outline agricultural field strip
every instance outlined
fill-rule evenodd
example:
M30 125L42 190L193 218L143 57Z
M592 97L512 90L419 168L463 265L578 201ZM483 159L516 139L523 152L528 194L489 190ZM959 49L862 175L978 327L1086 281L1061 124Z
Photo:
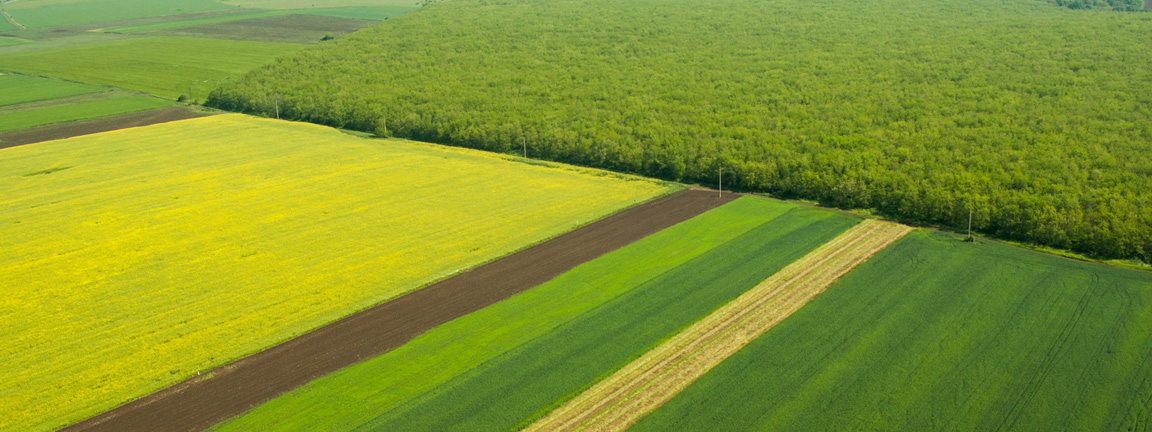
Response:
M10 131L0 132L0 149L41 142L68 138L135 127L139 127L168 122L212 115L212 113L197 111L185 106L173 106L106 116L95 118L56 123Z
M394 408L383 411L369 421L324 423L341 426L326 429L366 432L377 431L437 432L487 430L518 430L529 425L659 345L664 341L730 302L783 268L859 223L860 218L797 206L779 216L707 252L642 282L629 292L562 326L472 370L456 379ZM276 428L285 431L302 429Z
M0 347L5 367L0 369L0 381L7 382L0 405L6 429L32 431L56 429L135 399L397 296L556 235L678 187L584 170L536 166L482 153L400 141L359 139L329 128L235 115L224 115L0 150L4 199L0 204L0 249L21 251L18 255L0 254L0 272L10 284L0 308Z
M0 106L0 115L15 113L71 104L121 98L133 96L132 93L120 91L104 91L85 94L69 96L58 98L28 102L3 106Z
M393 351L325 376L212 429L217 432L235 432L253 430L332 430L335 424L351 425L366 421L422 393L430 391L475 368L574 319L629 292L643 283L715 248L789 211L794 205L756 197L742 197L581 265L525 292L432 329Z
M105 98L97 98L97 100L68 104L47 106L37 109L6 113L0 116L0 131L9 131L44 125L69 121L103 117L113 115L165 107L173 105L172 101L141 95L133 95L121 93L123 97Z
M1152 273L1081 263L992 242L966 243L953 234L918 229L869 259L800 310L740 350L631 427L630 431L772 430L777 431L858 430L1148 430L1148 401L1152 399L1152 331L1141 323L1152 322Z
M208 372L212 379L192 378L68 427L66 431L121 431L125 430L176 431L203 429L228 418L242 414L250 408L311 381L363 360L393 350L426 331L545 282L573 267L738 198L736 193L718 199L711 191L683 190L632 207L544 242L401 296Z
M738 298L616 373L529 427L528 431L561 430L623 430L669 399L713 367L801 307L845 274L910 231L908 226L866 220L782 270Z

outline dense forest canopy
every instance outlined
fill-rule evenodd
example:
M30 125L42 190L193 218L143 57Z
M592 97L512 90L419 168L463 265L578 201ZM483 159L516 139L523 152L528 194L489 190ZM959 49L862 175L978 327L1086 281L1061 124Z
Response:
M1060 6L1064 6L1073 9L1101 9L1121 11L1137 11L1145 9L1145 0L1048 0L1051 2Z
M290 55L214 91L208 103L226 109L285 117L441 143L515 153L526 143L529 156L712 185L722 167L725 186L811 200L838 207L871 209L906 222L963 227L972 208L976 230L1004 238L1029 241L1110 258L1152 259L1152 14L1072 10L1033 0L774 0L454 0L436 3L373 28Z

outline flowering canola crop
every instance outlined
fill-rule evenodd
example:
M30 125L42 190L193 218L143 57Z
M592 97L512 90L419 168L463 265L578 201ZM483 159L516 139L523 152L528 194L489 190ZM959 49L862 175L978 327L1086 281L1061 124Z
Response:
M364 140L324 127L234 115L220 115L0 150L0 272L4 293L0 300L0 416L3 430L49 430L69 424L421 286L569 230L627 206L669 192L673 186L593 170L520 163L509 157L397 140Z

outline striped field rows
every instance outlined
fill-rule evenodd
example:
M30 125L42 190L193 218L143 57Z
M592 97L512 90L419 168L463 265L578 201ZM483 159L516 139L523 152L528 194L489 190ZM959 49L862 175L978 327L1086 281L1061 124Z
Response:
M617 431L626 429L648 413L665 403L694 381L725 359L790 315L855 267L912 230L906 226L872 220L866 220L791 264L739 297L644 355L528 427L528 431L578 430Z

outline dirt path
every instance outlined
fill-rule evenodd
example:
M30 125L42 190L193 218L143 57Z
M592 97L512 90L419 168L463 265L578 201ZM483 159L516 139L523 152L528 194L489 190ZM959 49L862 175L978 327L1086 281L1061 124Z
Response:
M849 271L912 230L906 226L872 220L866 220L791 264L739 297L623 368L525 429L531 431L578 430L623 431L647 414L669 400L709 370L797 310Z
M19 23L10 15L4 10L0 9L0 15L3 15L4 18L19 29L22 30L26 29L26 27Z
M368 309L263 351L208 372L213 378L188 380L64 429L70 431L182 431L201 430L326 374L393 349L431 328L480 309L547 281L583 263L737 198L738 194L726 194L720 199L715 191L685 190L628 209L560 236Z
M0 149L35 143L115 130L143 126L211 115L207 113L180 106L175 106L90 119L52 124L30 128L4 132L0 132Z

